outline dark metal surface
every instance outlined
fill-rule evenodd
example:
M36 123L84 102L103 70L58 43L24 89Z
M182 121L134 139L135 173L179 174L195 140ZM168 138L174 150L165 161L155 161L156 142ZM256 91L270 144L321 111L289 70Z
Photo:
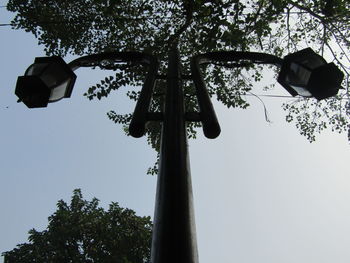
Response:
M132 137L140 137L144 136L146 123L148 121L149 111L153 90L155 83L159 64L157 58L154 56L139 52L107 52L105 53L90 55L79 58L69 63L69 65L73 71L80 67L99 67L103 69L115 69L114 65L122 63L136 63L143 64L148 66L148 72L139 97L137 101L131 122L129 126L129 132Z
M157 59L152 56L148 58L149 63L149 67L147 75L145 80L139 97L137 101L131 122L129 126L129 133L134 137L142 137L145 133L146 123L149 119L148 120L150 106L154 87L156 82L156 76L158 69L159 64Z
M200 116L203 128L203 131L206 137L212 139L218 137L221 131L221 129L218 121L209 95L202 75L200 71L199 64L200 66L201 59L195 56L191 61L191 68L193 79L196 89L196 93L199 107L200 111Z
M181 78L178 52L174 49L169 55L169 65L167 79L167 88L162 136L159 171L158 178L154 222L151 256L151 263L198 263L198 257L194 217L193 201L186 133L184 114L183 93L181 83Z
M29 108L36 108L47 107L50 95L50 90L41 79L37 76L20 76L17 80L16 86L15 93L19 99L17 102L22 102Z
M221 131L220 127L203 78L200 68L200 64L207 64L217 62L223 63L232 62L238 62L242 60L246 60L250 63L273 64L278 66L282 65L283 60L276 56L262 53L252 52L226 51L222 51L218 52L211 52L194 56L191 60L191 70L196 89L197 97L200 110L200 114L204 133L207 138L214 138L218 137ZM235 64L234 67L238 66L238 64Z

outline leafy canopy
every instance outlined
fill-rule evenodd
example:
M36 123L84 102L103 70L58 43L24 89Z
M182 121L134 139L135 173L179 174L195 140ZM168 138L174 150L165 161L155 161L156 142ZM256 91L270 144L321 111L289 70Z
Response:
M344 88L336 97L321 101L313 99L298 98L285 102L283 107L286 111L286 121L295 123L301 134L306 136L309 141L315 141L315 135L328 127L335 131L342 132L347 131L350 113L349 94L350 2L346 0L307 0L303 1L289 0L247 0L243 1L233 0L80 0L71 1L64 0L9 0L7 9L17 13L11 24L16 29L23 29L34 34L48 55L81 55L113 50L122 51L142 51L156 54L161 61L161 74L165 73L166 56L170 47L177 44L184 63L184 75L189 73L188 58L199 53L218 50L255 51L273 54L281 57L306 47L311 47L329 61L335 62L344 72L346 77L343 83ZM262 80L262 66L244 63L228 70L214 65L207 68L206 77L210 94L215 96L217 100L228 107L238 107L245 108L249 106L246 97L255 82ZM89 88L85 94L90 100L107 97L110 92L123 86L140 87L145 71L138 67L129 67L125 65L115 66L114 75ZM185 82L186 109L190 111L198 110L192 83ZM159 123L150 123L148 127L148 141L157 151L159 148ZM152 110L160 112L165 86L163 81L158 81L153 101ZM131 114L121 115L111 110L107 116L117 123L128 124ZM189 137L196 137L195 129L199 124L188 124ZM137 100L138 90L126 94L133 100Z
M5 263L30 262L39 262L43 263L52 262L69 262L80 263L105 262L128 263L141 263L148 262L150 258L151 236L152 223L149 217L138 217L133 210L122 208L116 203L111 203L108 210L98 207L98 200L95 198L90 201L84 200L80 190L76 189L73 193L70 205L62 200L58 201L56 212L48 218L49 223L46 229L42 231L38 231L34 229L29 231L28 243L20 244L15 248L2 254L5 258Z

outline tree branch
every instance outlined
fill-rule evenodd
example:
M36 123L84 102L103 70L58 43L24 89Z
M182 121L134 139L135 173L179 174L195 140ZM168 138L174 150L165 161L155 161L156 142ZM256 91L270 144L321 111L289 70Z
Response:
M174 34L170 36L168 42L168 46L171 47L176 46L178 42L178 40L181 34L189 27L192 22L193 17L194 1L192 0L185 0L183 1L183 5L185 12L186 18L185 22Z
M325 18L317 14L310 9L301 5L300 5L297 3L293 1L288 1L286 2L292 5L292 6L304 11L308 13L312 16L318 19L323 23L325 23L324 19Z

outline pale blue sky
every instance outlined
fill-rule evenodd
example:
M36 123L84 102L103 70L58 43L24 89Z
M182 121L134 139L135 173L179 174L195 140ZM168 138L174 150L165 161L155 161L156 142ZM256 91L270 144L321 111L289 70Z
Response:
M350 151L346 136L327 132L320 136L317 142L309 144L292 125L285 123L281 98L264 98L273 124L266 123L261 103L253 96L250 100L252 106L247 110L227 110L219 105L215 105L222 128L222 133L218 139L208 141L199 130L199 140L189 142L200 263L220 262L261 263L348 263L350 258L350 175L348 171ZM81 95L102 74L84 69L76 71L78 78L72 97L50 105L44 109L28 109L22 104L17 104L14 92L16 80L33 61L36 56L43 56L43 49L31 35L22 31L14 31L7 27L0 27L1 76L0 85L0 117L1 121L0 152L1 181L0 202L0 252L11 250L17 243L26 242L28 229L43 230L47 224L47 217L55 211L56 202L62 198L68 202L74 188L81 188L86 199L99 198L103 207L114 201L134 210L140 215L153 215L156 177L144 173L154 160L155 154L147 145L145 138L137 139L125 136L120 128L107 119L106 112L111 109L119 109L123 112L129 112L134 106L127 102L126 96L119 92L100 102L91 102ZM0 24L9 22L11 16L1 7ZM286 94L279 85L274 93Z

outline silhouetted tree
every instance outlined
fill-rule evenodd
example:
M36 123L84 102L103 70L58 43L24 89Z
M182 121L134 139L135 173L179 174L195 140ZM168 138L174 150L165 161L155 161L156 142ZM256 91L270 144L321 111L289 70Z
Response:
M138 217L133 210L122 208L116 203L112 203L107 211L98 206L98 200L95 198L90 201L84 200L80 190L76 189L73 194L70 205L62 200L58 201L57 206L57 211L48 218L49 223L46 229L42 231L38 231L34 229L29 231L28 243L20 244L15 248L2 254L5 258L5 263L20 263L38 262L42 263L55 262L94 263L92 262L141 263L148 262L150 257L151 235L152 224L149 217Z

